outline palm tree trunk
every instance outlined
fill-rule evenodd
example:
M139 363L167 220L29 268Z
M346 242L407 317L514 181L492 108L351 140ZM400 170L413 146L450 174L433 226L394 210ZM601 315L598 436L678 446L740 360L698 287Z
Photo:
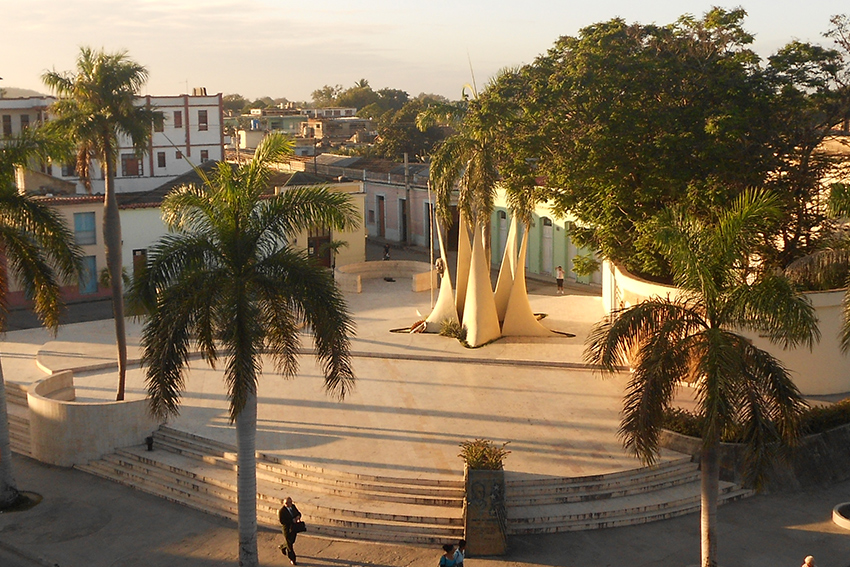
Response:
M237 490L239 553L239 567L259 567L257 540L257 504L256 500L257 488L255 451L256 451L257 401L256 394L249 394L244 407L236 417L237 447Z
M716 517L719 487L719 464L718 455L719 441L715 439L702 447L700 461L701 481L701 567L717 567L716 556L717 551L716 534Z
M123 296L122 265L122 243L120 221L120 217L115 190L114 175L114 157L107 143L105 170L105 188L103 230L107 267L110 279L118 356L118 386L116 400L124 400L125 394L125 381L127 361L127 352Z
M0 365L0 510L15 502L19 494L14 478L11 460L11 451L9 427L5 387L5 383L2 370L2 365Z

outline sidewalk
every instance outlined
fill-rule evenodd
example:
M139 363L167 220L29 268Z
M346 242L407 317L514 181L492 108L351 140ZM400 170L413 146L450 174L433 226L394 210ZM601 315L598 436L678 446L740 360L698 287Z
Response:
M47 466L17 455L12 459L20 488L41 494L45 501L28 511L0 514L0 564L4 567L208 567L236 565L237 533L234 524L75 470ZM798 567L806 555L813 554L819 567L850 567L850 533L830 522L832 506L850 499L850 480L827 489L791 495L761 495L718 508L720 565L730 567ZM699 564L699 516L695 514L640 526L542 536L513 537L508 555L500 558L468 558L469 567L682 567ZM439 549L320 539L302 533L296 544L300 567L435 567L440 555ZM277 532L262 530L258 540L261 565L272 566L289 565L277 548L283 537Z

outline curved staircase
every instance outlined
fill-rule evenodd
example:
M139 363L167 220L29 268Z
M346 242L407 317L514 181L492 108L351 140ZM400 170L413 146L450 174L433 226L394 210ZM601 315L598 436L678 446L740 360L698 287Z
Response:
M31 449L28 410L27 392L26 388L18 384L6 382L5 387L7 406L7 412L9 423L9 430L11 450L17 453L29 456L31 455Z
M442 543L463 537L462 505L463 501L463 480L416 479L365 475L334 471L284 460L257 453L257 508L259 525L279 528L277 513L284 497L291 496L303 514L311 535L360 540L429 544ZM143 446L129 447L77 468L215 515L235 519L237 514L236 461L235 447L163 426L154 435L154 451L150 452Z
M651 466L603 475L506 481L506 504L508 519L508 535L541 534L596 529L639 524L696 512L700 510L700 474L696 463L692 463L689 456ZM741 488L735 484L720 481L719 505L751 495L753 491Z
M280 459L257 453L257 507L259 524L272 528L278 528L277 512L284 497L292 496L307 521L310 535L359 540L422 544L442 543L463 537L463 483L461 479L416 479L347 473ZM696 512L700 506L700 479L696 464L688 457L667 461L654 466L594 476L511 480L506 480L506 501L509 535L553 533L639 524ZM154 451L147 451L144 446L129 447L77 468L199 510L230 519L237 519L236 447L164 426L154 433ZM721 481L720 504L740 499L754 492Z

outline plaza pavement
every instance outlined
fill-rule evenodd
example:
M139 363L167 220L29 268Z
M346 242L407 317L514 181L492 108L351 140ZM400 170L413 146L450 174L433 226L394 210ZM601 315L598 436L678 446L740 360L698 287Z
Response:
M390 329L409 326L429 311L430 293L410 293L408 280L364 282L364 292L347 296L358 326L352 345L357 382L355 389L342 403L324 394L319 371L309 356L302 357L299 377L286 381L268 372L260 382L257 447L259 451L330 468L414 477L460 476L463 464L457 456L459 442L478 437L510 442L506 466L509 476L580 476L637 467L638 463L624 453L616 436L623 377L603 380L580 364L584 337L601 315L601 301L591 288L575 287L556 297L553 283L529 282L532 309L547 314L545 326L571 333L576 337L504 339L481 349L465 349L457 341L439 336L390 333ZM21 488L45 495L45 502L29 511L0 516L0 565L221 565L235 562L236 534L232 524L75 471L45 466L22 457L15 459ZM763 495L720 508L720 563L739 566L797 566L806 554L814 554L821 567L850 567L850 536L828 521L832 505L850 500L850 482L798 495ZM590 532L513 538L507 558L473 559L471 565L686 565L698 563L698 514L646 525ZM7 380L27 384L43 376L33 361L48 369L89 368L76 374L77 397L81 400L109 400L114 394L114 373L95 367L111 365L115 352L111 320L66 325L54 340L38 328L7 334L0 354ZM222 374L195 360L189 374L181 415L170 423L178 428L235 445L235 431L228 421ZM302 536L299 540L300 565L313 566L359 565L381 567L434 565L440 552L425 548L339 542ZM284 564L275 547L280 537L265 531L259 534L262 564ZM128 374L128 399L144 396L143 374L136 365ZM138 358L139 323L129 324L130 359Z

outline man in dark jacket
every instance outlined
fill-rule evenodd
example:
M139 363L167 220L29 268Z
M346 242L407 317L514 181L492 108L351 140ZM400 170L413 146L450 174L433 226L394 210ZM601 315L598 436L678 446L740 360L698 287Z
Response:
M286 543L279 546L280 551L289 558L290 562L293 566L297 565L297 557L293 547L297 534L294 528L294 524L301 521L301 515L297 508L290 497L286 497L283 505L279 511L279 518Z

